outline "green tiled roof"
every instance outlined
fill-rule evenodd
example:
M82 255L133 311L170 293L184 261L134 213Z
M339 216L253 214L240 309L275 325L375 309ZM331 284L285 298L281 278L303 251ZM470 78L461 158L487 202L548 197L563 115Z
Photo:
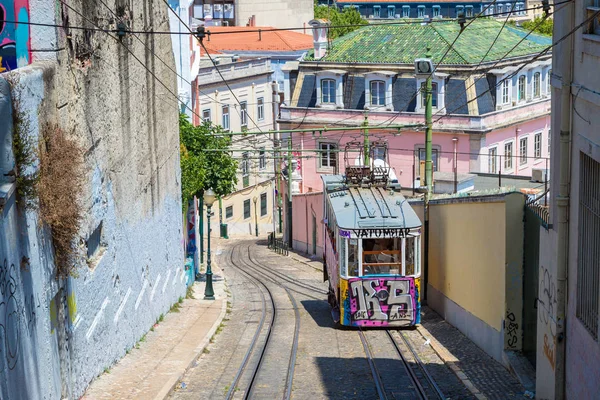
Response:
M438 63L460 31L460 26L455 22L436 22L425 25L417 24L391 25L368 25L333 41L332 47L319 62L354 63L373 63L390 64L401 63L412 64L416 58L425 57L427 45L430 45L433 63ZM500 31L500 36L483 62L495 61L503 58L525 35L513 29L502 28L502 23L489 19L477 19L467 26L445 58L442 64L479 64ZM552 39L535 35L526 39L508 54L507 58L539 53L552 43ZM306 61L314 61L312 50L306 57Z

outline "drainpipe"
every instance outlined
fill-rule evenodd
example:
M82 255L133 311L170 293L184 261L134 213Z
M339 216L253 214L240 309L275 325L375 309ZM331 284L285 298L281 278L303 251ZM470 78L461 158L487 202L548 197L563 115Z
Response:
M561 111L560 115L559 172L559 186L556 198L557 212L556 220L557 224L557 279L556 354L555 399L560 400L565 399L565 348L566 343L565 330L566 326L565 319L567 296L567 285L569 237L568 231L569 199L571 164L571 86L573 71L573 34L561 46L561 57L557 59L562 77L560 103ZM559 11L563 16L555 19L560 24L557 28L557 37L572 30L574 26L573 4L567 4Z

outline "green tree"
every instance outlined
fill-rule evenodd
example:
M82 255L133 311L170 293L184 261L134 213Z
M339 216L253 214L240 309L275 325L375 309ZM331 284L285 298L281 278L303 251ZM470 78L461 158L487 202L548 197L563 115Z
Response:
M318 19L325 19L330 21L330 23L334 28L329 29L329 38L332 39L342 36L355 30L369 23L364 19L363 19L357 9L350 7L341 12L334 6L316 5L314 9L314 16Z
M543 20L543 17L538 17L531 21L527 21L522 23L523 28L528 31L533 30L538 33L549 36L552 36L553 30L553 19L549 18Z
M226 151L220 151L206 152L207 149L227 150L231 144L231 137L220 126L216 126L206 123L200 126L194 126L185 114L180 114L179 124L180 128L180 150L182 182L182 197L184 209L194 195L200 195L205 189L212 188L217 196L222 197L230 194L234 189L237 182L236 174L238 166L230 153Z

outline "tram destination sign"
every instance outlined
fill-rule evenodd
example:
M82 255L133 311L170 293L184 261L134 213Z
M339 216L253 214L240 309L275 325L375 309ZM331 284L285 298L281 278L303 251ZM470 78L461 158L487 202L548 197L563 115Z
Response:
M411 232L411 228L371 228L367 229L354 229L348 230L340 229L339 232L340 236L348 238L352 237L361 238L373 238L396 237L404 237L415 236L415 233Z

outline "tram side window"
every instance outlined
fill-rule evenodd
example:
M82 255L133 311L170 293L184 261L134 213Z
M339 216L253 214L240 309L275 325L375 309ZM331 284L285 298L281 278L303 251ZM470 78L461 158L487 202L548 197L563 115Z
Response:
M340 238L339 247L339 255L341 276L346 276L348 275L348 271L346 261L346 247L347 239L342 237Z
M348 269L349 271L348 276L357 277L359 276L359 254L358 239L349 239L348 250Z
M405 276L419 276L421 272L420 269L420 255L419 251L420 241L420 237L409 237L405 239Z
M387 238L385 239L367 239L363 240L363 275L378 274L400 274L402 265L401 242L401 238Z

